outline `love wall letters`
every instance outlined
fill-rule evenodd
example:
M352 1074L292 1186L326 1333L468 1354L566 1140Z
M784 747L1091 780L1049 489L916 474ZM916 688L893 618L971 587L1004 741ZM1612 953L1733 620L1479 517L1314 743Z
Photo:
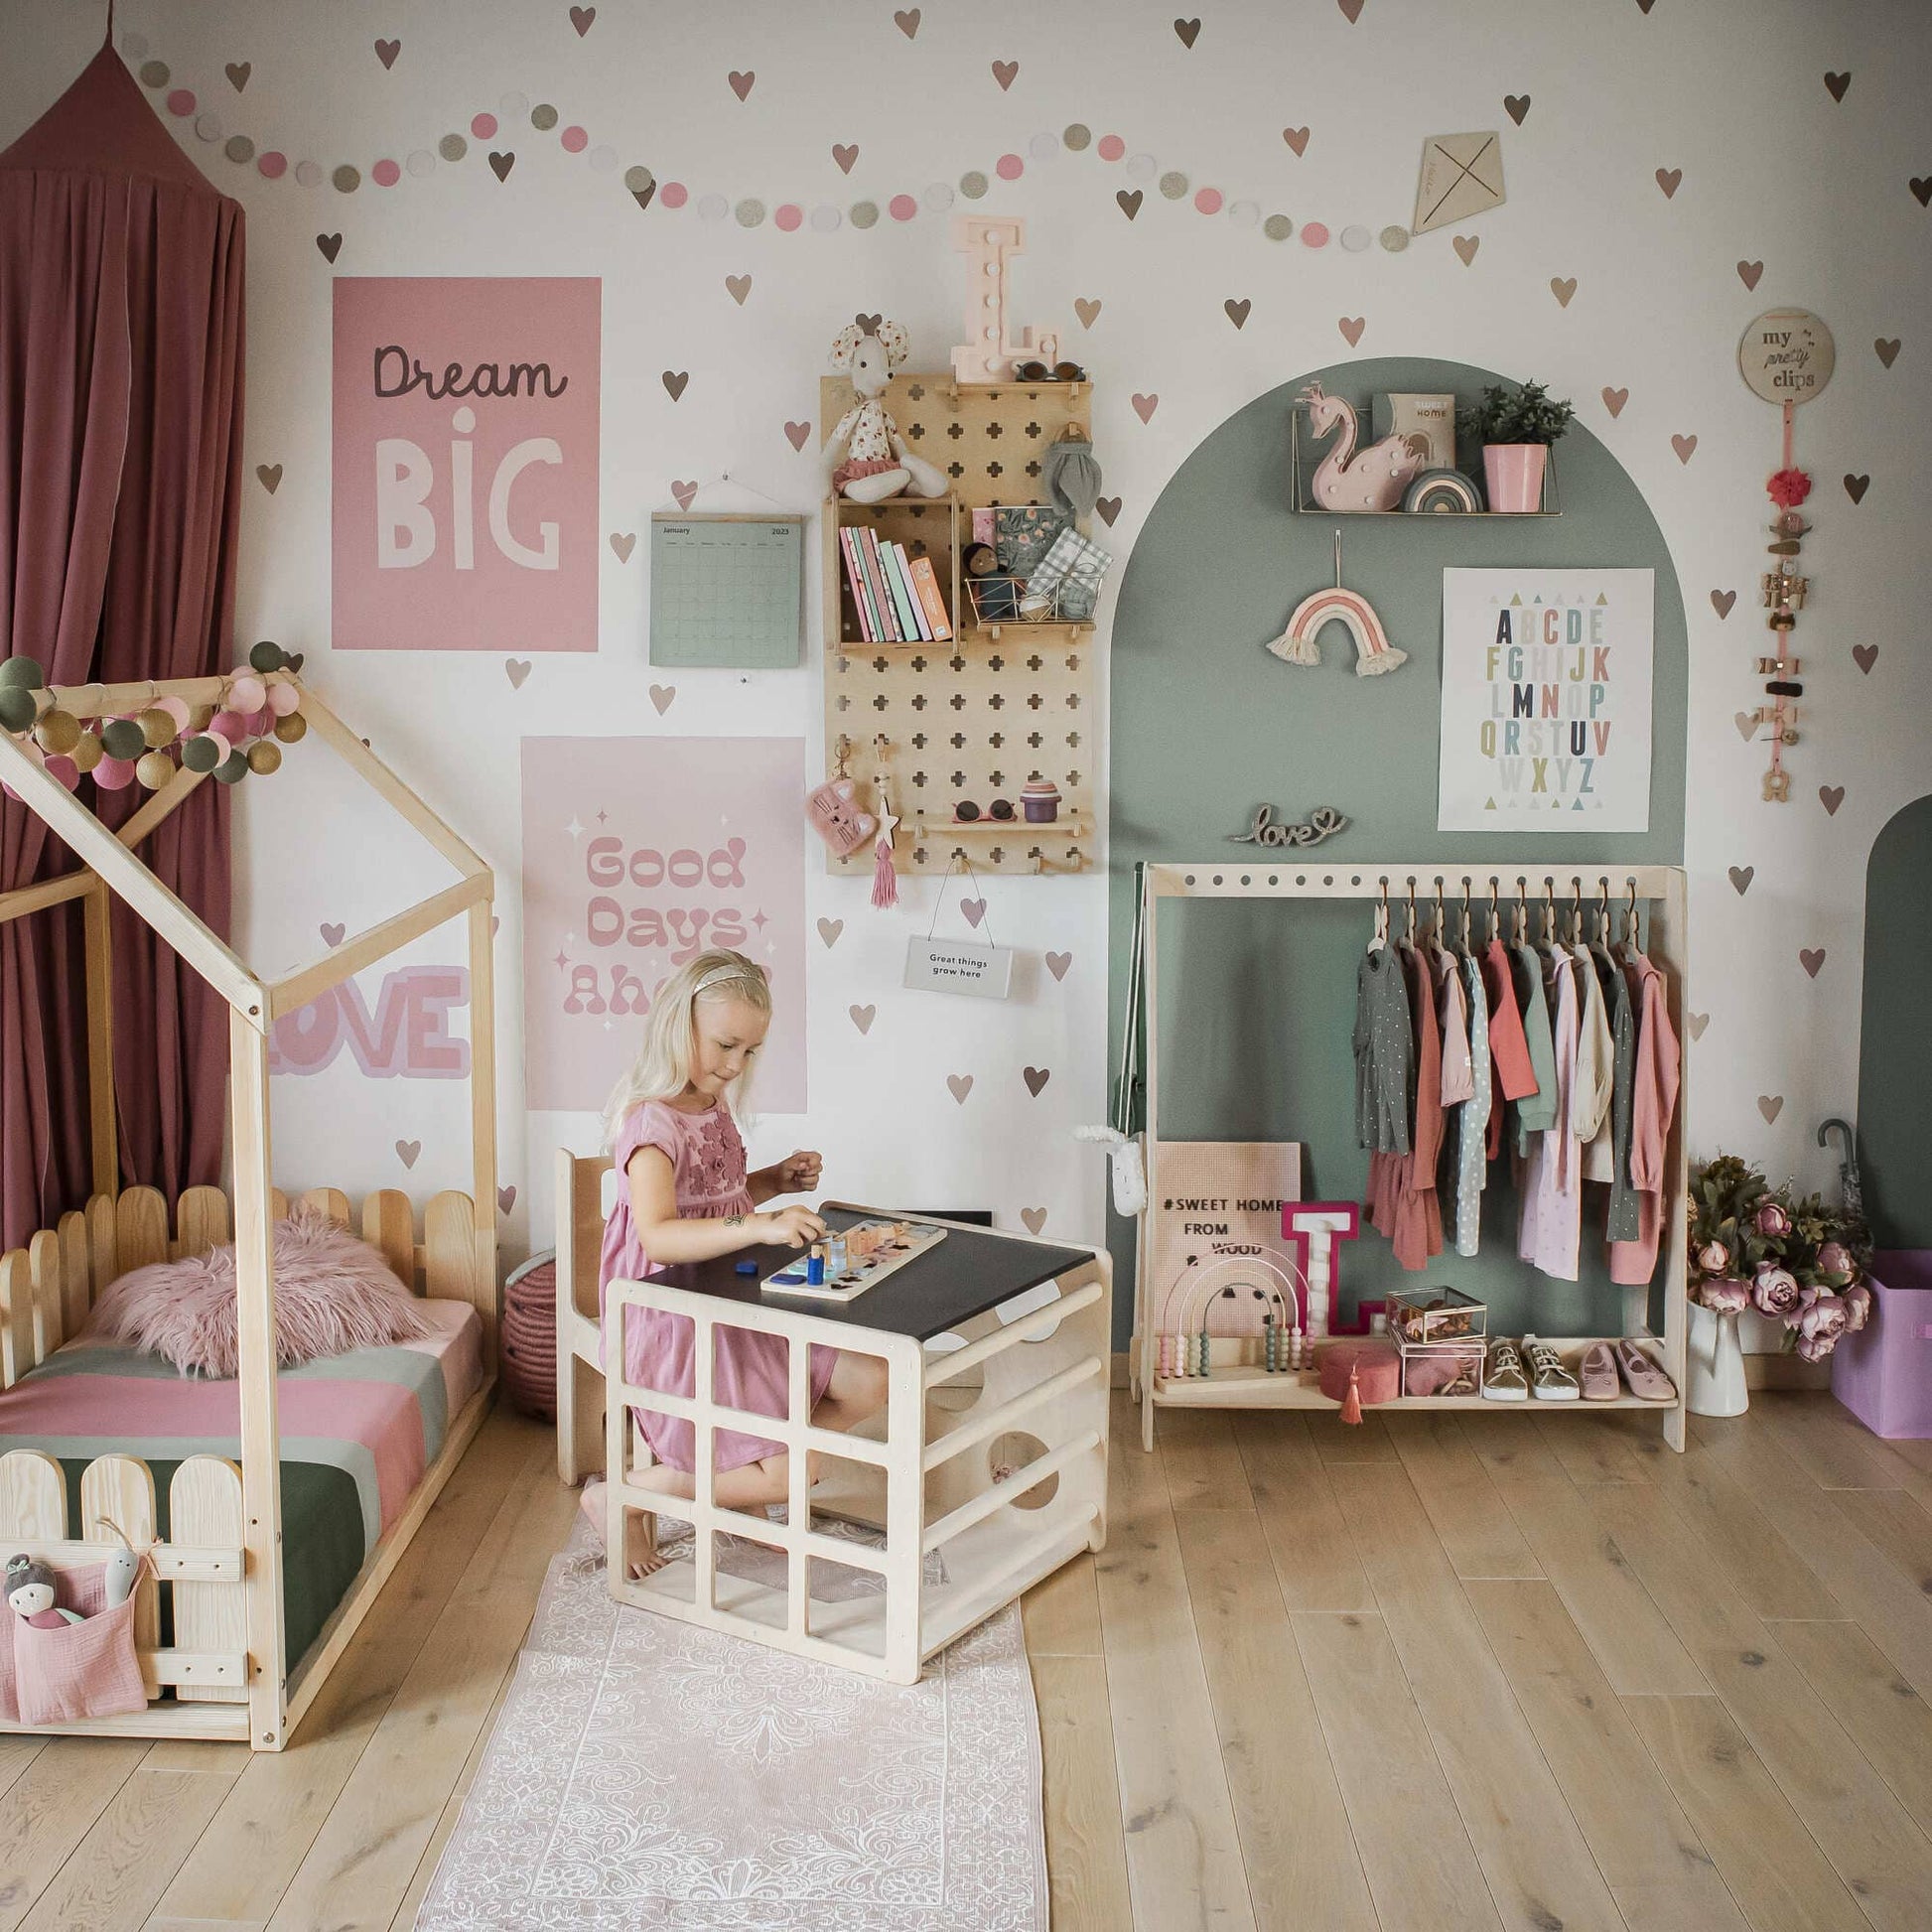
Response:
M801 739L527 738L522 742L524 993L527 1104L532 1110L600 1110L637 1046L641 1023L666 976L705 948L725 947L743 952L766 969L774 1008L770 1033L756 1064L754 1103L762 1113L798 1113L805 1108L804 747Z
M335 284L333 383L333 642L338 649L436 649L525 653L598 648L601 282L594 278L339 278Z

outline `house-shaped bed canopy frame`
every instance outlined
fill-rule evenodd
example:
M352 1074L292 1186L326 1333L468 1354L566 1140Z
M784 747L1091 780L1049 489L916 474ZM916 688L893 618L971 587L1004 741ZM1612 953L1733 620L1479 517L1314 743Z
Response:
M491 869L308 687L284 670L262 681L297 685L307 725L458 871L458 882L334 947L321 959L276 981L262 978L154 875L137 854L142 843L205 779L184 766L117 830L110 830L49 773L24 743L0 732L0 778L75 855L78 869L0 896L0 923L74 899L84 906L92 1200L77 1272L104 1202L110 1258L118 1181L112 1059L108 895L116 896L219 993L229 1006L232 1203L237 1273L240 1431L239 1549L185 1548L179 1524L154 1565L157 1578L176 1587L176 1650L143 1658L153 1700L158 1683L176 1687L176 1697L135 1716L70 1726L126 1734L244 1738L258 1749L280 1749L323 1683L480 1423L494 1383L498 1318ZM271 1226L276 1207L269 1126L269 1034L274 1022L461 913L467 917L470 988L473 1183L470 1195L444 1194L428 1204L423 1247L414 1247L412 1210L400 1194L370 1196L361 1232L383 1248L413 1290L418 1267L432 1291L471 1302L483 1322L483 1386L449 1427L443 1449L292 1681L285 1649ZM59 1339L61 1294L48 1306L39 1254L57 1271L65 1248L51 1232L36 1236L34 1269L8 1255L0 1266L0 1342L8 1386ZM220 675L130 684L58 687L41 693L41 704L82 720L135 713L170 695L192 706L222 703L231 679ZM214 1621L245 1642L245 1651L183 1647L184 1596L227 1582ZM64 1545L65 1525L42 1525L42 1554L71 1560L90 1554L85 1546ZM96 1240L93 1276L81 1310L105 1287ZM348 1215L344 1196L319 1189L339 1217ZM189 1245L186 1194L178 1249ZM159 1254L172 1253L163 1222ZM174 1507L184 1512L179 1474Z

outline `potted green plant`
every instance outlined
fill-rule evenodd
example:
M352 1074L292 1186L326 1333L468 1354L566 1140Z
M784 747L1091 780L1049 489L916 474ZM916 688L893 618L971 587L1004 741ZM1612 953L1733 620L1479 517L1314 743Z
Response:
M1549 397L1546 384L1531 381L1510 390L1499 384L1484 388L1480 402L1458 410L1458 423L1464 432L1481 438L1489 509L1493 512L1529 512L1540 508L1549 446L1562 437L1575 417L1571 403Z

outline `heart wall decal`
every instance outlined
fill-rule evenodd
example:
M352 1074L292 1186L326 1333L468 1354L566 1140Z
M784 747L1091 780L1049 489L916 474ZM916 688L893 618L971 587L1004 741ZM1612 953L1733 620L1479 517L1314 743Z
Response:
M1693 1040L1701 1040L1710 1024L1711 1014L1687 1011L1685 1017L1688 1030Z
M975 1076L970 1075L948 1074L947 1084L957 1104L963 1105L972 1091Z
M514 166L516 157L513 151L491 151L487 158L489 167L499 183L505 182Z
M1100 299L1075 298L1073 304L1075 314L1083 329L1090 330L1100 314L1103 306ZM1893 345L1894 354L1897 347ZM1883 355L1882 346L1879 353Z
M853 1004L847 1009L852 1022L862 1036L869 1035L877 1014L877 1006Z
M659 716L663 716L677 696L676 687L652 684L648 690L649 698Z
M819 917L816 922L817 930L822 941L828 950L836 944L844 929L844 920Z
M728 73L728 83L741 103L747 100L756 80L756 71L742 71L734 70Z
M1191 50L1194 46L1202 24L1199 18L1185 20L1176 18L1173 23L1174 32L1185 49Z
M325 234L319 233L315 238L317 247L326 260L333 265L339 257L343 243L343 234L339 231Z
M402 45L398 39L385 40L377 39L373 44L374 51L385 70L392 69Z
M512 689L519 689L530 673L532 666L531 660L519 660L511 658L505 660L505 670Z
M1137 216L1143 203L1143 191L1136 189L1132 191L1117 191L1116 198L1117 204L1130 221Z
M406 1170L413 1168L422 1151L422 1142L418 1140L409 1141L397 1140L394 1144L394 1149Z
M627 563L634 549L636 538L634 533L613 532L609 537L611 548L621 562Z
M664 370L660 378L663 386L673 402L678 401L684 393L689 381L689 371L678 371Z
M750 274L725 276L725 285L728 292L736 304L742 307L751 292L753 278Z
M995 60L991 65L991 71L998 84L1003 91L1009 90L1019 71L1019 65L1018 61L1008 62Z
M1761 260L1753 261L1739 260L1736 264L1736 270L1746 289L1754 291L1761 277L1764 265Z
M1560 307L1567 308L1577 291L1578 281L1575 277L1566 278L1552 277L1550 283L1551 290Z
M681 511L688 511L700 485L696 481L674 481L670 484L671 493Z
M1774 1124L1782 1109L1785 1100L1782 1095L1759 1095L1756 1102L1759 1112L1767 1124Z
M1242 329L1251 312L1251 299L1245 298L1238 300L1230 298L1225 301L1223 306L1229 320L1237 330Z
M1688 465L1698 446L1698 437L1694 434L1685 435L1674 434L1671 440L1673 448L1681 464Z
M1863 675L1868 675L1878 656L1878 646L1874 644L1855 644L1852 648L1852 654Z
M517 1187L512 1183L501 1185L497 1190L497 1201L500 1213L507 1215L512 1211L517 1195Z
M1467 236L1457 235L1451 238L1454 251L1465 267L1472 265L1480 246L1480 237L1473 235Z
M252 72L252 64L247 62L228 64L224 69L227 78L236 92L241 92L245 87Z
M579 38L586 36L597 18L597 9L593 6L572 5L569 10L569 18Z
M1855 505L1862 503L1869 485L1870 480L1869 475L1858 475L1848 474L1842 479L1848 494Z
M1044 955L1044 962L1056 982L1063 981L1072 963L1073 955L1069 952L1059 952L1047 951Z
M787 420L784 425L784 433L794 452L802 452L811 434L811 424L807 421L799 421Z
M1820 785L1819 790L1819 798L1828 815L1835 816L1843 802L1846 794L1844 786Z
M1030 1066L1023 1067L1023 1078L1032 1096L1036 1099L1050 1078L1050 1070Z
M1660 189L1667 200L1673 199L1684 175L1681 169L1668 169L1660 168L1656 170L1655 178Z
M1131 396L1132 406L1144 425L1150 423L1156 411L1160 399L1158 394L1144 394L1136 392ZM279 466L276 480L279 480Z
M1338 328L1341 335L1351 347L1358 346L1365 330L1365 318L1345 318L1338 319Z
M278 463L271 465L257 465L256 474L259 482L266 491L272 495L278 488L283 477L283 464Z
M1827 955L1826 948L1801 948L1798 955L1801 966L1809 977L1815 980L1825 962Z
M1531 106L1531 95L1505 95L1504 100L1505 108L1514 123L1519 127L1523 125Z
M914 8L896 12L894 16L895 23L906 39L911 40L915 38L921 21L921 9Z
M1618 418L1629 397L1629 388L1613 388L1606 386L1601 390L1601 397L1607 411L1613 419Z
M1711 603L1721 621L1726 619L1735 603L1736 593L1732 591L1722 591L1714 589L1710 594Z
M1021 1218L1031 1234L1038 1236L1042 1230L1048 1217L1048 1210L1043 1207L1037 1208L1022 1208Z
M1883 367L1890 370L1902 346L1900 339L1880 339L1874 341L1874 350Z
M345 935L345 925L341 922L322 922L319 927L320 934L327 945L333 949L342 943Z
M1728 870L1728 878L1735 892L1741 897L1747 892L1754 878L1754 866L1739 867L1731 866Z

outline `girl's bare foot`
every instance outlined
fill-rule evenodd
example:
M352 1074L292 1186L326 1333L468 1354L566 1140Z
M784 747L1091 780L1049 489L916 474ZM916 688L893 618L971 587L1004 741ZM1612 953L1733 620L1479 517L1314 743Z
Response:
M628 1581L641 1581L665 1565L670 1559L658 1549L655 1538L655 1516L645 1512L625 1510L625 1570ZM602 1542L606 1541L607 1503L606 1482L600 1476L587 1481L580 1496L580 1507Z

